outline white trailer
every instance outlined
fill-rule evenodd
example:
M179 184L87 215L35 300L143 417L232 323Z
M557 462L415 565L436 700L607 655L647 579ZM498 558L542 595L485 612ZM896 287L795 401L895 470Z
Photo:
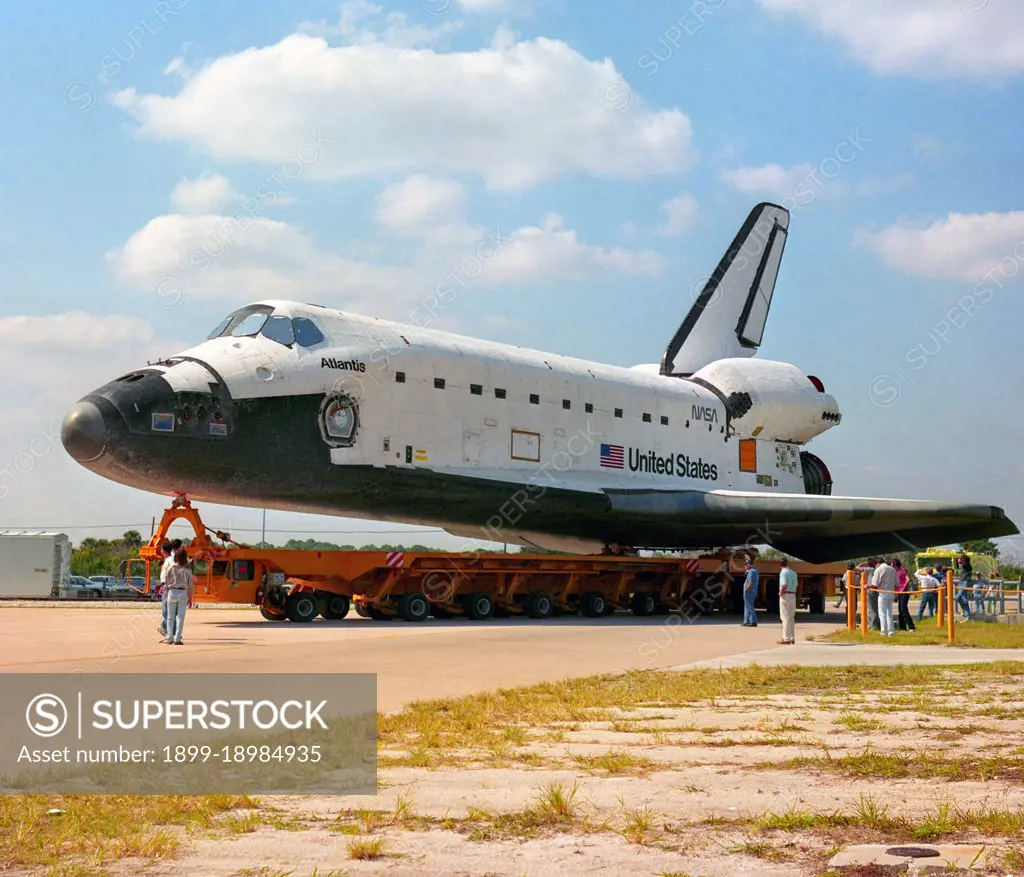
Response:
M61 588L67 585L70 573L71 545L68 535L61 533L34 531L0 530L0 597L47 597L59 595Z

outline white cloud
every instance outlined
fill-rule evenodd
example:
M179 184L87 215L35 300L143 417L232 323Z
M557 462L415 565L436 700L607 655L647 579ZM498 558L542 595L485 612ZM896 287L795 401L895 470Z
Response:
M336 23L318 22L304 22L299 28L301 32L318 36L339 36L346 44L363 45L379 43L400 48L416 48L435 45L443 42L453 33L461 29L462 21L444 21L432 27L411 23L407 15L401 12L390 12L383 16L381 6L368 0L346 0L340 4L340 17Z
M390 185L377 198L376 222L391 233L405 236L430 237L442 242L475 241L480 239L480 230L469 226L465 219L466 195L464 188L455 181L432 178L424 174L414 174L401 182Z
M1020 3L967 0L944 2L933 0L859 0L855 2L824 2L820 0L757 0L762 7L773 12L793 14L824 33L845 43L855 56L878 72L931 76L949 74L980 76L1017 73L1024 69L1024 7Z
M493 283L530 283L581 280L609 271L630 275L658 276L664 272L665 264L660 254L650 251L632 251L617 247L608 249L586 244L580 241L576 231L565 227L564 219L556 214L548 214L538 226L520 228L512 233L499 255L484 266L484 280Z
M723 177L739 191L750 194L767 195L778 201L793 197L794 192L799 184L807 179L814 169L810 164L802 163L785 168L776 163L769 163L764 165L740 167L723 173Z
M951 213L944 219L925 225L902 221L878 233L859 230L854 242L872 250L890 267L910 274L931 278L979 281L992 271L1004 278L1016 276L1021 272L1024 261L1024 210L1005 213L963 214Z
M149 291L166 278L175 278L185 296L224 299L237 303L242 289L246 299L276 298L311 300L327 297L336 304L362 310L370 309L378 302L401 304L413 301L425 291L422 279L408 268L382 267L323 251L309 237L290 224L261 217L240 225L225 216L168 214L152 219L122 246L107 253L107 262L124 283Z
M413 171L479 174L491 188L521 189L569 173L586 173L602 177L635 179L680 173L695 163L690 120L678 109L652 110L638 94L627 112L611 113L602 106L602 90L620 78L611 60L591 61L563 42L544 38L466 52L445 53L374 43L333 47L324 39L296 33L274 45L221 56L196 73L173 95L141 94L132 89L119 92L114 99L138 121L141 135L185 142L222 159L242 158L276 164L292 157L311 133L321 131L326 140L322 155L304 168L308 179Z
M391 267L353 259L320 248L313 239L291 224L264 218L235 222L228 216L171 214L156 217L106 256L110 268L124 284L147 292L221 299L238 305L243 290L246 301L268 298L315 300L366 313L400 319L451 273L458 271L466 287L486 287L507 283L549 283L582 280L613 272L628 275L659 275L665 264L658 252L608 248L586 243L558 215L549 214L539 226L525 226L512 231L474 226L465 219L466 193L459 183L418 174L387 187L378 198L376 220L385 231L415 240L409 266Z
M660 235L668 237L679 237L689 232L696 221L699 211L696 199L690 194L685 192L660 204L660 211L665 214L665 220L657 230Z
M517 7L523 7L529 5L523 0L519 2L513 2L513 0L457 0L459 7L464 11L472 13L490 13L511 11Z
M32 436L58 432L65 413L83 395L139 365L173 351L156 341L153 328L141 319L122 315L98 316L81 310L41 316L16 315L0 317L0 374L18 377L3 381L4 421L0 434L0 453L8 457L25 449ZM64 456L58 439L54 439L53 457ZM11 482L0 479L0 486L12 487Z
M171 194L171 203L177 210L188 213L214 213L228 205L242 200L243 196L233 189L228 178L220 174L203 175L195 180L182 180L176 185Z

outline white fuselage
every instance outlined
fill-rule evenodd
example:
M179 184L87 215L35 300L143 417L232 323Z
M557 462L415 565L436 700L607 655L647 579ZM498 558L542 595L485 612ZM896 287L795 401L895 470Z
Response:
M413 327L312 306L267 301L280 312L311 317L327 337L313 348L286 347L263 336L213 339L183 353L215 367L236 400L297 395L344 395L356 402L359 424L351 446L330 449L334 465L423 468L439 473L596 492L609 489L636 489L804 493L798 442L756 439L756 466L740 469L740 432L728 426L724 402L716 392L691 381ZM185 362L163 370L165 378L177 392L203 388L210 377L200 365Z

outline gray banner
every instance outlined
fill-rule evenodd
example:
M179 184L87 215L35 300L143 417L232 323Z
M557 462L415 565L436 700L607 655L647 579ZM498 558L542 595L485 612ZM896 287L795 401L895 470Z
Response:
M375 794L377 688L374 674L152 674L0 674L0 794Z

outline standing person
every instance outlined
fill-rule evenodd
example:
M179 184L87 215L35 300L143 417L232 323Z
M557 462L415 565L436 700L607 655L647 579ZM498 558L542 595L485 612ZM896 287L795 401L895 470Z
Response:
M755 601L759 591L759 573L748 558L744 565L746 574L743 585L744 619L742 627L757 627L757 621Z
M167 638L167 619L166 586L167 575L174 562L172 554L171 543L166 539L159 547L160 555L163 559L160 572L158 591L158 596L161 601L161 622L158 631L165 642Z
M777 644L795 644L795 626L796 594L798 583L797 574L789 567L787 558L780 559L779 586L779 609L783 632L782 638Z
M921 600L916 618L917 623L921 622L926 605L929 610L929 618L933 618L937 610L939 582L935 575L936 571L932 568L928 568L922 571L918 571L915 575L922 590Z
M985 597L986 583L983 579L982 573L978 572L975 579L973 588L974 610L974 614L985 614Z
M990 574L986 589L986 594L987 614L994 615L998 612L999 596L1001 585L998 581L996 573Z
M848 602L850 598L849 596L847 580L851 571L856 576L855 566L853 562L847 564L847 574L837 579L837 584L838 598L835 604L835 608L840 608L844 601Z
M971 560L962 547L956 562L959 575L959 588L956 595L956 602L961 607L965 619L970 620L971 616L969 591L971 587L972 567Z
M892 564L897 573L897 586L898 630L916 631L914 622L909 611L910 592L914 589L911 578L899 559L895 559Z
M894 634L893 605L898 583L898 578L895 568L884 560L875 568L870 585L878 591L878 610L880 629L883 636L891 638Z
M972 620L969 592L972 567L970 559L962 548L957 560L957 564L959 572L959 584L955 596L955 600L964 620L968 621Z
M188 566L188 558L186 550L179 547L174 556L174 564L169 573L167 582L168 629L166 643L177 645L183 645L182 636L186 609L192 604L194 583L193 575Z
M878 608L878 594L877 590L869 589L867 597L868 613L868 628L871 630L880 630ZM867 585L871 586L874 573L881 560L872 558L855 568L859 577L862 572L867 572Z

